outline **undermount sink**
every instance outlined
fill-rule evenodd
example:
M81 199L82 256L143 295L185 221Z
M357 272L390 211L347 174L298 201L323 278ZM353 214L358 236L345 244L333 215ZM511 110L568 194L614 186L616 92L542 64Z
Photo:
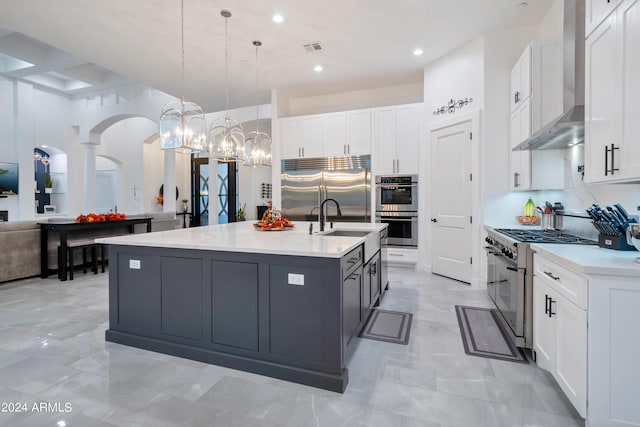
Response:
M321 235L330 236L355 237L364 237L373 231L350 230L339 229L335 229L324 233L324 234Z
M365 262L372 258L380 248L380 234L378 231L370 230L369 231L365 230L343 229L338 228L319 233L320 236L349 237L358 237L360 238L365 237L364 246L364 258Z

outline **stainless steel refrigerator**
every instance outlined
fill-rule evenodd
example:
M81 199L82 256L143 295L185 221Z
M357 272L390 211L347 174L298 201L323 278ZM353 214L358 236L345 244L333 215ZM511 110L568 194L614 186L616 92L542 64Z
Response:
M370 204L371 190L371 174L370 155L360 156L288 159L281 161L281 170L282 212L287 218L300 221L318 221L319 207L322 201L328 198L334 199L339 203L342 214L338 219L335 204L326 202L327 221L356 222L371 222Z

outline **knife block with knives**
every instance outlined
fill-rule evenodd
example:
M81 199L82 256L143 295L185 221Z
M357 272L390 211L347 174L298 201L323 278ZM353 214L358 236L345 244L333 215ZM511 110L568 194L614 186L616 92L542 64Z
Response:
M637 223L636 219L630 217L625 209L618 203L612 207L608 206L603 210L597 203L594 203L591 208L586 209L588 215L592 218L594 227L599 231L598 245L603 248L626 251L637 250L634 246L628 244L626 237L626 229L629 223Z

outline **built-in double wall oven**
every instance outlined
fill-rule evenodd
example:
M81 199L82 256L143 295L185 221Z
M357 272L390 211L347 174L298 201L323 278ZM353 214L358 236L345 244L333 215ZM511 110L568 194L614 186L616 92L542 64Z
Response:
M388 234L387 245L392 246L399 246L416 247L418 242L418 175L383 175L376 177L376 222L388 224Z

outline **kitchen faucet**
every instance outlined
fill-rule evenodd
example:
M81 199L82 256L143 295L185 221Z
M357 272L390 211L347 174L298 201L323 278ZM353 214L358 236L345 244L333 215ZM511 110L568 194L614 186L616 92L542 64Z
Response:
M334 202L337 208L337 214L338 216L342 216L341 210L338 201L332 198L328 198L324 200L323 200L321 204L320 205L320 213L319 217L320 231L324 231L325 220L324 211L324 205L329 201L330 201Z

